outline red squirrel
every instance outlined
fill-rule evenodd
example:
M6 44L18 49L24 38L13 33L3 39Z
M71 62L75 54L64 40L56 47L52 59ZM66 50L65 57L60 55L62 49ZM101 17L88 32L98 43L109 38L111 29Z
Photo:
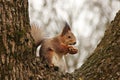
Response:
M77 49L72 46L72 45L76 44L76 39L70 28L70 26L66 23L62 31L62 33L57 36L56 36L52 38L44 38L44 34L41 28L34 25L31 27L31 34L33 38L34 39L37 46L40 45L41 45L41 47L39 51L40 56L42 56L48 63L48 65L52 66L56 66L60 68L61 71L66 71L66 65L64 59L63 60L64 55L68 54L67 53L71 54L75 54L79 51Z

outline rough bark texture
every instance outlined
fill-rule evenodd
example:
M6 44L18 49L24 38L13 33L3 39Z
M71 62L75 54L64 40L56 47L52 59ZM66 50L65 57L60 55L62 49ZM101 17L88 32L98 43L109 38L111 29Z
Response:
M76 71L74 75L79 76L81 76L81 79L86 80L120 80L120 10L116 15L115 19L112 21L109 27L107 27L107 29L103 38L92 55L90 56L82 67Z
M0 80L16 80L20 78L20 80L25 80L25 78L27 75L30 75L30 73L28 74L27 73L29 70L29 68L27 68L27 65L24 65L28 62L26 61L31 58L32 52L33 39L32 39L30 34L29 31L30 30L28 14L28 4L27 0L0 0ZM28 80L27 77L26 79Z
M71 74L64 74L58 71L57 68L51 68L45 64L41 63L39 59L37 58L35 58L35 51L33 43L33 38L32 40L29 30L30 32L30 28L28 16L28 1L26 0L0 0L0 80L119 80L120 78L120 49L120 10L117 14L114 21L113 20L111 24L108 28L106 32L104 37L101 42L98 46L94 53L88 59L82 67Z

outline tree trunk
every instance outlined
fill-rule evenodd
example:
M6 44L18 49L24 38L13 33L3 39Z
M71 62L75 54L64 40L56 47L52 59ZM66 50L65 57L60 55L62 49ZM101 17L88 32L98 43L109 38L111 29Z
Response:
M28 14L28 1L26 0L0 0L0 80L18 80L16 79L24 80L28 80L28 77L25 76L30 76L29 70L30 69L26 67L29 65L25 65L30 58L31 60L33 42L33 38L32 40L29 30L30 31L29 19Z
M101 42L98 46L95 51L88 59L82 67L71 74L64 74L58 71L56 68L50 67L45 64L41 63L39 59L35 58L35 49L33 41L30 34L30 29L28 13L28 1L26 0L1 0L0 3L0 80L119 80L120 78L120 53L120 26L120 10L117 14L114 21L113 20L111 24L108 28L106 32L104 37Z

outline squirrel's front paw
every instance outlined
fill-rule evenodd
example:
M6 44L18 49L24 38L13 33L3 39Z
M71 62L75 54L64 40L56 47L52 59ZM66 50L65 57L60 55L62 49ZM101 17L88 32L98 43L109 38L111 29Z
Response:
M69 54L76 54L78 51L78 49L73 48L75 47L70 46L69 49Z

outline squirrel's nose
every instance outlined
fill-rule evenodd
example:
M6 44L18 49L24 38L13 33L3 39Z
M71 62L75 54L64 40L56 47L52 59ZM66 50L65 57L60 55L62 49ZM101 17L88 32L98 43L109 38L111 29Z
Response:
M72 43L75 45L76 43L77 42Z

